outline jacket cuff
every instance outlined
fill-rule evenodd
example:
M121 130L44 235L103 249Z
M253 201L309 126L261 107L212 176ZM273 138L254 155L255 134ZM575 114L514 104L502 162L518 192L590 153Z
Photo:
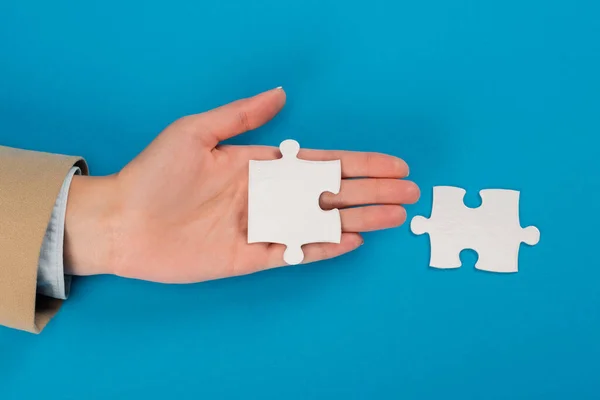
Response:
M82 158L9 148L0 146L0 325L36 333L40 332L59 309L62 301L37 294L37 274L40 251L56 200L66 177L73 166L79 167L84 175L88 173L87 164Z

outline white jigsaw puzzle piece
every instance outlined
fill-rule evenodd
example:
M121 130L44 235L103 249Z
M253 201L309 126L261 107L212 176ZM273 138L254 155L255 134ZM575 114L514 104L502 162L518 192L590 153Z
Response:
M436 186L433 192L433 205L430 218L416 216L411 222L411 231L418 235L429 233L431 248L430 267L445 269L461 267L460 252L465 249L472 249L478 253L477 269L494 272L509 273L518 271L518 259L519 247L522 242L532 245L539 243L540 231L534 226L522 228L519 221L519 192L514 190L498 189L488 189L480 191L482 202L479 208L470 208L464 205L465 189L449 186Z
M269 161L259 161L251 160L249 165L248 212L248 243L268 242L287 245L284 255L284 261L289 264L298 264L303 261L304 255L301 246L305 244L322 242L341 243L341 223L339 209L325 211L319 207L319 197L324 192L339 193L341 182L341 160L325 161L311 161L298 159L299 143L293 140L285 140L280 145L282 158Z

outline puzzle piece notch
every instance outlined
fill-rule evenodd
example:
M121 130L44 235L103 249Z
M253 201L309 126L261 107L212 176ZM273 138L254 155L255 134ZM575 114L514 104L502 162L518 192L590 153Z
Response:
M291 160L296 159L300 149L300 146L298 142L292 139L287 139L280 143L279 148L283 159Z
M472 249L478 253L477 269L495 272L518 272L518 254L521 241L532 246L539 242L540 234L539 230L533 226L522 228L519 222L519 192L514 190L496 189L487 189L480 192L482 203L479 208L470 208L464 205L465 189L447 186L434 187L434 201L430 218L415 216L411 222L411 231L418 235L429 233L431 248L430 266L436 268L457 268L461 266L460 252L465 249Z
M287 245L283 257L285 262L290 265L296 265L301 263L304 259L304 253L302 249L301 245Z
M323 192L339 193L341 182L341 160L325 161L310 161L297 158L300 148L298 142L289 139L282 142L279 147L282 155L280 159L265 161L249 161L248 213L248 243L266 242L285 244L284 261L290 265L302 263L304 256L301 245L320 242L341 243L341 224L340 215L337 209L325 211L319 207L319 198Z

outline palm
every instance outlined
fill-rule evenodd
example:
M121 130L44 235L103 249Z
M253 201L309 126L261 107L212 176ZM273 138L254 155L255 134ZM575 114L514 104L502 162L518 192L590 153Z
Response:
M219 141L261 125L273 117L283 105L286 95L279 89L252 98L236 102L209 112L180 120L168 127L149 147L118 174L121 209L117 231L120 236L129 238L126 246L115 246L116 271L119 275L162 282L195 282L250 273L283 265L284 245L263 243L247 244L247 211L248 161L279 158L278 148L258 146L218 146ZM337 256L357 248L363 242L359 232L396 226L404 222L405 213L400 203L413 203L418 197L418 188L411 182L398 180L407 174L407 166L397 158L381 154L304 150L298 157L315 160L342 159L343 178L364 178L343 180L339 195L326 194L320 199L323 209L340 208L343 232L341 244L324 243L304 245L305 263ZM354 206L377 204L369 207Z

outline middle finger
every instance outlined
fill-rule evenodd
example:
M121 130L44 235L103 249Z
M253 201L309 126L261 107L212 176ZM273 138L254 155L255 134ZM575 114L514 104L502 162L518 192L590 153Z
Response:
M374 204L412 204L416 202L420 195L419 189L417 185L410 181L394 179L344 179L341 183L341 187L339 193L335 194L328 192L323 193L320 198L320 205L324 210Z

